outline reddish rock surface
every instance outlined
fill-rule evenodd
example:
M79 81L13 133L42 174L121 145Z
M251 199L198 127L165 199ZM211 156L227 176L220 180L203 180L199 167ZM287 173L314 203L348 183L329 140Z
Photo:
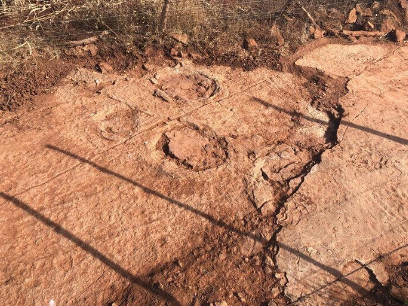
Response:
M0 118L0 224L0 299L4 305L49 305L52 299L56 305L210 305L285 305L289 298L301 305L331 305L368 293L373 287L391 280L391 294L400 298L406 291L403 262L407 262L407 124L407 48L388 44L376 45L327 45L307 52L297 62L296 74L260 69L249 71L216 66L203 68L186 61L173 66L149 64L143 75L100 73L81 68L73 71L56 87L36 100L32 107L14 113L2 112ZM373 284L372 273L378 281Z

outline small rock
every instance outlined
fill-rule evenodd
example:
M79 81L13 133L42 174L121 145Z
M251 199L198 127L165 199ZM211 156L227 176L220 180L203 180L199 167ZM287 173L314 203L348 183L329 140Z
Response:
M399 4L401 8L406 9L408 9L408 0L399 0Z
M243 47L247 50L249 50L250 51L258 48L258 44L257 43L254 39L250 38L246 38L244 41Z
M378 1L374 1L371 7L372 10L375 11L379 11L381 7L381 5Z
M154 96L158 97L159 98L160 98L166 102L170 102L171 100L170 96L165 92L163 90L157 89L156 89L154 93Z
M261 263L261 261L259 257L258 256L254 256L251 261L253 265L254 264L255 266L259 266Z
M240 301L244 303L246 303L246 300L242 293L237 293L237 296Z
M325 31L320 28L321 27L316 27L316 28L313 34L313 38L316 39L320 39L324 37Z
M280 286L284 287L287 283L288 282L286 277L285 274L286 273L280 272L276 273L275 272L275 276L279 282Z
M213 305L218 306L228 306L228 303L225 301L221 301L219 302L215 302L215 304Z
M221 252L218 257L220 258L218 259L222 261L225 260L227 258L227 254L225 252Z
M381 31L387 34L388 33L396 29L396 27L393 19L391 18L385 18L382 23L381 26Z
M401 301L406 301L408 298L408 287L404 287L392 286L391 288L391 292L390 292L393 297Z
M281 291L281 289L277 287L276 287L272 289L271 294L272 298L275 298L280 295Z
M406 37L406 33L404 31L397 29L396 29L394 33L395 37L395 41L398 42L400 42L404 41L405 37Z
M157 79L154 77L153 76L150 80L152 84L157 85L159 83Z
M278 304L276 302L272 301L271 301L266 305L269 306L278 306Z
M113 70L112 66L111 66L105 62L101 62L97 64L95 68L96 68L98 72L103 73L108 73L113 71Z
M271 34L276 40L278 45L280 46L284 44L284 39L281 33L281 32L276 24L277 23L274 23L271 28Z
M97 46L93 44L90 44L85 46L84 45L83 50L89 53L92 57L97 55L98 51L98 50Z
M172 34L170 37L174 39L179 42L183 43L184 45L188 45L189 40L188 35L183 33L182 34L174 33L176 34Z
M154 288L163 289L163 285L159 282L157 282L153 284L153 286Z
M394 13L387 9L383 9L385 10L381 10L380 13L382 15L388 16L392 16L393 14Z
M265 265L269 266L274 267L274 263L272 259L272 258L267 255L265 257Z
M278 207L277 203L274 201L267 201L260 209L260 211L263 216L271 215L275 214Z
M147 71L152 71L153 69L153 65L152 65L148 63L144 63L142 66L143 69Z
M374 30L375 27L373 23L369 21L367 21L364 26L365 30L369 31Z
M360 16L367 17L372 17L373 15L373 14L370 8L365 8L367 9L363 9L360 14L362 15Z
M357 12L356 8L353 8L349 13L347 18L346 23L350 24L354 24L357 20Z
M171 48L170 52L170 56L173 57L179 57L179 50L178 52L175 48Z
M269 266L265 266L264 269L264 273L267 274L272 274L273 272L272 268Z

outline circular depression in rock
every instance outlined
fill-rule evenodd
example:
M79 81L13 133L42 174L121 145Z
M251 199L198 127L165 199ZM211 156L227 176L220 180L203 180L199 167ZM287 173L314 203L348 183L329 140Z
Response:
M194 171L201 171L217 167L223 164L228 159L227 143L224 139L210 133L202 130L187 127L167 132L163 135L162 148L165 154L180 165L182 165Z
M171 74L165 77L162 82L162 90L168 94L172 98L176 100L195 101L199 100L206 99L213 97L218 93L219 87L218 82L214 79L209 77L202 73L198 72L180 72L175 74Z
M86 125L85 130L92 142L98 147L103 146L106 141L113 142L121 141L133 135L133 133L137 130L139 118L137 111L129 108L128 106L120 104L113 104L115 105L108 104L100 107L93 113L91 115L84 123Z

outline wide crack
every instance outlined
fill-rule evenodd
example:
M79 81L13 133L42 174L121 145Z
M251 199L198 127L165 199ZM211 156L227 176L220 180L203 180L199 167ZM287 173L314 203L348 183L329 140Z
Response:
M299 190L307 177L315 166L321 162L322 156L326 151L331 150L338 144L338 131L344 114L344 110L340 103L341 98L348 94L347 85L350 79L346 78L340 78L334 79L320 71L313 69L301 67L303 68L293 70L300 72L298 73L307 80L306 85L311 97L311 105L318 110L326 112L329 118L327 129L325 135L328 144L324 146L313 155L309 162L305 164L301 173L294 178L301 178L298 184L290 194L283 195L280 199L276 210L274 216L276 228L267 244L265 249L270 255L273 261L276 270L279 271L276 259L280 249L278 244L277 237L283 227L277 220L278 216L284 212L286 202L295 195ZM281 289L284 295L287 282L281 285Z

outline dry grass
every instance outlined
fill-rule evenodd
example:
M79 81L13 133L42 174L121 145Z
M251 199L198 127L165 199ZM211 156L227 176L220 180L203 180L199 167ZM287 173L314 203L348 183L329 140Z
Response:
M14 0L0 0L0 63L19 61L34 54L38 54L46 50L55 49L50 53L55 53L70 40L76 40L99 34L104 31L109 31L108 39L113 39L130 48L136 44L143 45L159 42L168 34L177 32L188 34L191 45L200 50L221 49L225 52L239 52L243 38L248 36L255 37L259 43L268 46L274 45L274 41L270 34L270 26L274 23L279 23L284 36L288 37L290 42L302 42L309 22L297 1L283 0L171 0L167 14L166 28L162 32L160 27L164 0ZM356 1L348 0L340 2L336 0L306 0L301 2L312 11L320 7L338 6L346 6ZM291 12L288 16L284 14L289 8Z

